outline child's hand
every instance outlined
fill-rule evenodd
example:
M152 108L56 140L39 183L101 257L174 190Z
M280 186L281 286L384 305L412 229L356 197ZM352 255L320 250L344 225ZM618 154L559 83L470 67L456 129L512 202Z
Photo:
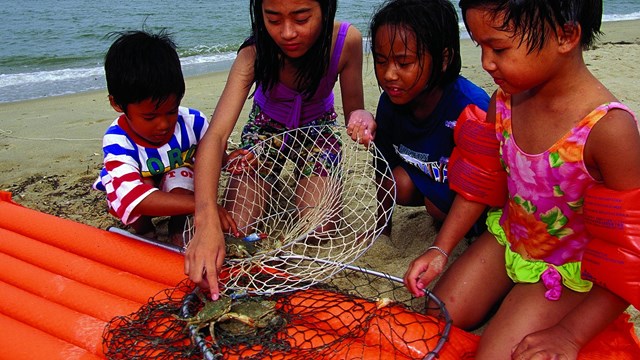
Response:
M447 263L448 258L438 251L427 251L411 262L407 271L404 276L404 283L408 290L416 297L420 297L425 295L423 290L440 274L442 273Z
M571 332L567 329L559 325L527 335L519 344L514 347L511 355L512 359L576 359L581 346L577 344L571 336Z
M250 168L256 168L257 164L257 160L254 154L245 149L236 149L229 154L226 158L226 167L226 171L234 175L240 174L247 171Z
M218 205L218 212L221 225L221 229L231 234L236 237L242 236L238 230L237 225L235 221L226 209L220 205Z
M350 113L347 123L347 133L353 140L365 145L368 146L370 142L374 140L377 127L375 120L372 114L365 110L356 110Z
M226 255L225 248L225 241L221 229L203 224L203 226L196 227L195 233L188 246L185 253L185 263L184 270L185 274L189 276L190 280L202 287L210 289L212 299L217 300L219 296L218 273L222 266Z

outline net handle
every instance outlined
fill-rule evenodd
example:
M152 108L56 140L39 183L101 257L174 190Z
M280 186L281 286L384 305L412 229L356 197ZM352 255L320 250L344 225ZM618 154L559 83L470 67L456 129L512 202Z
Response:
M196 345L201 351L205 360L215 360L219 358L216 355L208 345L204 337L200 335L198 327L195 325L188 325L188 329L192 339ZM180 316L184 318L189 317L194 315L189 313L189 304L193 303L198 299L196 292L198 290L197 288L186 296L183 301L180 311Z
M183 254L185 253L185 249L179 246L159 241L159 240L149 238L134 234L126 230L111 226L107 230L110 232L119 234L145 243L159 247L163 249L171 251L176 253Z

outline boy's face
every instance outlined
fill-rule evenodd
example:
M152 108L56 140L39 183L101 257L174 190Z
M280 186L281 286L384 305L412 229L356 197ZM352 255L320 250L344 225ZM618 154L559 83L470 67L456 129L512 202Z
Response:
M374 50L375 71L378 83L394 104L401 105L407 104L420 95L427 85L431 75L431 69L432 57L427 53L421 60L416 52L417 47L415 34L402 27L383 25L376 31Z
M174 132L178 117L178 108L180 103L173 94L164 101L159 103L149 98L137 103L129 104L125 112L116 104L110 95L111 106L117 111L125 113L128 124L135 134L151 144L158 146L166 144L171 138Z

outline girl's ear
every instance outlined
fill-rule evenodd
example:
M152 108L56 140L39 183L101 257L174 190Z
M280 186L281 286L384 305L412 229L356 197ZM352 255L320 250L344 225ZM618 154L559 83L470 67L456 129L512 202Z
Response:
M110 104L115 111L119 113L124 113L124 112L120 106L116 103L112 95L109 95L108 97Z
M579 23L576 22L572 23L568 23L559 28L558 33L558 41L561 52L569 52L577 47L581 47L581 27Z

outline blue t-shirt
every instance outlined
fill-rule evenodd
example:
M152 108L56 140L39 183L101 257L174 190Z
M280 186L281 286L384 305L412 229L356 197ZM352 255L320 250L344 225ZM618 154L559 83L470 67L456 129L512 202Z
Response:
M387 94L383 93L380 97L376 114L377 126L375 144L379 148L392 169L400 165L405 169L420 192L442 211L448 213L455 196L455 192L450 190L447 177L447 161L454 147L453 132L453 126L459 115L468 105L473 104L486 111L489 103L490 98L485 91L460 75L455 81L445 87L442 97L436 107L426 120L418 122L414 119L410 108L406 105L396 105L391 102Z

